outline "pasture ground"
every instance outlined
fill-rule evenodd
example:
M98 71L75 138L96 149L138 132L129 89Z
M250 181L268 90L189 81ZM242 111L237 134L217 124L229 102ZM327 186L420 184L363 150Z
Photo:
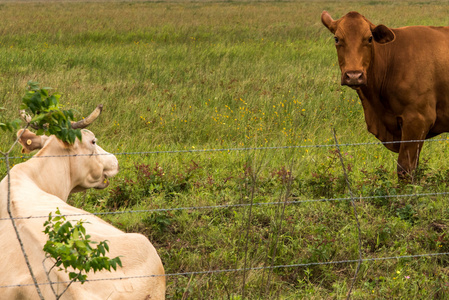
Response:
M122 170L107 190L81 193L70 197L70 203L91 212L151 211L106 215L105 219L125 231L145 233L158 250L168 274L188 273L167 278L167 299L338 299L346 297L357 263L340 263L255 270L191 274L196 271L225 270L358 259L358 232L332 130L336 131L354 195L360 223L363 258L379 258L449 252L449 214L446 182L449 178L447 134L425 144L421 160L421 168L411 185L399 185L395 175L395 156L367 132L362 109L355 92L339 85L339 71L332 36L320 22L320 13L327 9L335 19L352 10L358 10L374 23L395 27L411 25L449 25L449 5L442 1L292 1L157 2L10 1L0 4L0 106L7 108L6 117L15 118L28 80L35 80L62 93L64 107L77 109L79 117L87 114L99 103L104 103L105 111L92 127L104 149L117 154ZM431 257L390 259L363 262L352 294L354 299L443 299L449 291L449 260L447 255ZM2 133L0 141L2 151L13 141L13 135ZM213 206L228 207L156 211L160 209ZM0 160L2 178L6 173L4 160ZM199 151L237 148L247 150ZM13 162L18 163L27 158L16 158ZM20 157L18 146L13 155Z

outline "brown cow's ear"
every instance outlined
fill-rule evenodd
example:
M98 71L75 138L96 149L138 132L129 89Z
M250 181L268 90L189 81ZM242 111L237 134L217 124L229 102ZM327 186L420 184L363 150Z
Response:
M334 21L330 15L327 11L323 11L321 15L321 20L324 26L328 28L333 34L335 34L337 27L337 21Z
M393 31L391 29L384 25L379 25L371 29L374 39L377 43L383 44L391 42L395 39L395 35Z
M22 146L22 153L29 153L34 150L39 149L41 149L44 145L48 138L47 136L39 136L35 134L27 129L23 130L19 130L17 134L18 139L19 137L19 142Z

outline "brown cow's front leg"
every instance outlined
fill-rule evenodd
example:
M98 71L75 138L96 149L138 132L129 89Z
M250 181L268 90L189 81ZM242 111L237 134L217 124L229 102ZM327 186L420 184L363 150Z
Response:
M404 181L410 180L413 176L413 174L418 165L419 159L419 155L422 148L423 142L406 142L401 145L398 158L397 165L397 172L399 180ZM405 141L407 140L402 140Z
M425 118L420 115L407 118L406 117L402 118L402 142L400 146L397 164L397 171L399 180L411 180L414 172L418 165L420 152L423 146L423 142L430 127L429 122L426 122ZM416 142L410 142L412 141L418 141Z

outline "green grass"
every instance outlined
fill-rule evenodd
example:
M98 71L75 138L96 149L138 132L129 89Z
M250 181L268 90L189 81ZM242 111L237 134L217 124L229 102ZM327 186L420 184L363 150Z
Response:
M363 258L375 258L443 252L449 251L447 232L449 213L444 195L397 197L393 195L446 192L449 168L446 141L426 143L422 156L421 172L410 185L398 185L395 173L396 156L381 145L367 132L362 108L355 92L339 85L340 73L331 35L320 22L321 11L328 10L335 19L352 10L357 10L373 22L395 27L417 24L428 25L449 25L448 5L444 2L388 1L284 2L280 1L172 2L10 2L0 4L0 105L7 108L6 117L15 118L28 80L37 81L62 93L61 103L78 111L79 119L100 103L104 104L104 113L91 127L103 148L114 153L261 147L305 146L300 148L242 151L218 151L130 155L118 154L121 170L106 191L91 191L71 196L70 203L93 212L139 210L308 200L350 197L335 147L308 147L315 145L334 145L333 127L339 144L370 143L366 145L342 146L344 161L350 168L349 175L360 220ZM196 209L109 215L104 218L124 231L144 233L156 247L168 274L212 270L240 269L246 267L298 264L358 259L358 235L352 208L348 200L323 202L313 201L287 205L264 205L251 207L247 206L216 209ZM167 297L173 299L270 299L345 299L356 268L355 262L248 271L243 289L243 271L167 277ZM354 299L389 299L394 298L443 299L448 290L448 257L379 260L362 264L352 295ZM14 135L2 133L0 138L1 151L13 141ZM5 175L4 161L0 160L0 174ZM11 155L21 155L18 146Z

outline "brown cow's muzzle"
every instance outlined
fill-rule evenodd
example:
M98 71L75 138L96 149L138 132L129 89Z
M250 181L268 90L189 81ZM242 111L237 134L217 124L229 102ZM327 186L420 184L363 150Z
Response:
M360 71L345 71L342 75L341 81L341 85L346 85L353 88L357 88L358 87L366 84L366 77L364 72Z

